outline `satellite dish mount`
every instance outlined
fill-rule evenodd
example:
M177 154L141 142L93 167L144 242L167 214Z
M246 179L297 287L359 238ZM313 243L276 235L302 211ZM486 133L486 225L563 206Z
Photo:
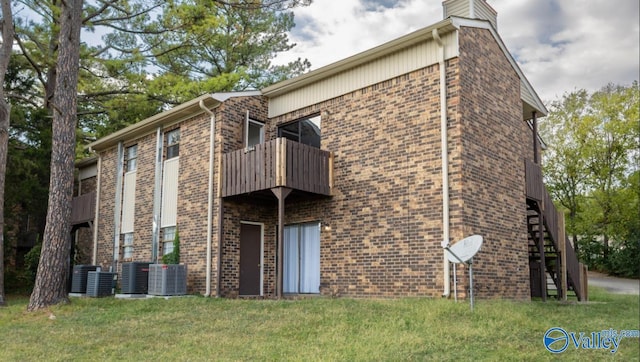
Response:
M441 244L446 251L447 260L455 264L460 263L469 266L469 274L470 306L472 311L474 306L473 289L473 258L479 251L483 242L482 236L478 235L473 235L464 239L463 239L450 246L448 240L443 240ZM454 293L455 299L457 302L457 284L456 269L454 266Z

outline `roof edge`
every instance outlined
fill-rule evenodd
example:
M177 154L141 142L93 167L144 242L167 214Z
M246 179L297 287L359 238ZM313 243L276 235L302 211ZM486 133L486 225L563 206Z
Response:
M309 72L300 76L277 83L262 89L262 94L268 97L290 92L307 85L342 72L412 45L432 38L432 30L437 28L446 32L457 30L456 29L451 19L445 19L436 23L385 43Z
M231 98L236 97L261 95L261 91L248 91L244 92L226 92L206 94L176 106L168 110L159 113L99 139L84 147L90 150L100 151L113 146L120 142L124 141L150 133L159 126L167 123L177 121L186 117L192 117L204 112L200 107L201 100L210 109L218 107L222 103Z
M499 46L524 84L527 90L531 95L533 97L536 104L530 105L537 111L539 111L541 116L546 116L549 112L540 98L509 51L499 35L488 20L474 19L465 18L453 16L449 18L452 20L454 26L458 29L463 26L485 29L489 30L498 43Z

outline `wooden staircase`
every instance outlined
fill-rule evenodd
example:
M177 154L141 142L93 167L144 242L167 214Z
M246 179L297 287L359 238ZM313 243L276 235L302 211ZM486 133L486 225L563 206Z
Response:
M528 243L531 284L531 297L541 297L543 301L551 297L559 299L565 299L570 295L575 296L579 302L587 300L586 275L564 230L563 215L559 214L542 181L540 166L526 159L527 197L527 213Z

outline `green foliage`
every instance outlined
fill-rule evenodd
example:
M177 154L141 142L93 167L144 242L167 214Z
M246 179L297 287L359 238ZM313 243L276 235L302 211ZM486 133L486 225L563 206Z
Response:
M258 88L306 72L310 66L307 60L298 60L287 65L275 66L270 63L276 55L292 48L287 34L294 25L291 8L308 5L310 1L302 0L228 1L210 0L119 0L103 3L85 1L78 87L78 157L84 156L83 145L194 97L207 93ZM47 0L21 0L27 11L15 13L17 44L20 50L17 57L24 66L21 73L23 84L30 79L28 91L7 87L9 97L49 109L48 99L52 97L57 55L60 10L58 2Z
M298 60L286 65L275 66L270 63L277 54L291 49L294 45L289 43L287 34L294 26L293 13L280 6L257 6L250 2L227 3L213 0L175 0L170 2L158 23L159 27L174 28L171 32L145 34L141 37L148 46L154 45L154 57L150 59L151 63L160 70L151 81L150 92L173 102L180 103L204 93L250 89L259 89L278 81L301 74L309 69L310 65L306 60Z
M176 226L176 229L173 244L173 251L170 253L163 255L162 259L162 263L167 264L179 264L180 262L180 240L178 228Z
M24 257L25 265L25 270L27 271L31 281L33 283L35 280L39 263L42 245L41 243L37 243Z
M638 249L633 238L633 221L638 220L639 200L639 190L637 165L640 160L639 129L640 88L637 81L629 86L609 85L591 94L583 89L564 95L562 99L552 104L550 114L541 126L541 134L550 147L545 151L543 164L546 182L553 197L567 213L567 230L578 242L580 256L590 267L625 275L637 275L637 258L633 257L632 250Z
M613 251L609 257L607 269L611 274L629 278L640 278L640 233L637 231L628 239L614 245Z

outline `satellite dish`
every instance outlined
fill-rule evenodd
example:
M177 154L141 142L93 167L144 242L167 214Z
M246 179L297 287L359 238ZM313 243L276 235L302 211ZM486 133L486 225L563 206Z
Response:
M478 235L472 235L455 243L452 246L448 247L443 246L447 252L447 258L450 262L455 263L465 263L472 258L480 249L483 242L482 236Z
M482 236L478 235L473 235L455 243L454 245L450 246L446 240L441 243L442 247L446 250L446 256L449 262L456 263L461 263L469 266L469 284L470 302L471 310L473 311L474 302L473 293L473 274L472 259L480 249L483 242ZM454 283L456 283L456 268L454 268ZM454 289L454 293L457 301L457 285Z

